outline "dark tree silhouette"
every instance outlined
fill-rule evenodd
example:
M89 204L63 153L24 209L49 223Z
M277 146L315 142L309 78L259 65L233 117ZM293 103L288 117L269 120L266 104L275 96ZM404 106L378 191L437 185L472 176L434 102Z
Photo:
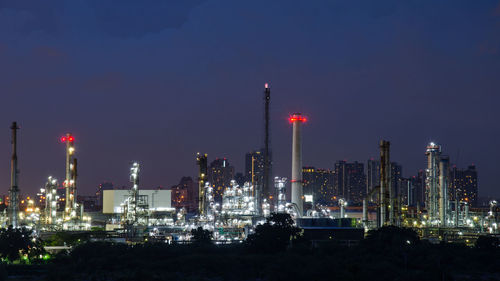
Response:
M266 223L257 226L254 233L248 236L245 243L249 248L252 251L268 253L272 253L285 250L292 240L297 239L301 231L300 228L294 226L294 222L289 214L279 213L274 213L267 219Z
M481 249L485 249L489 250L496 249L500 246L500 240L498 237L490 236L479 236L475 244L476 248Z
M7 261L12 262L21 258L21 256L27 255L28 258L38 258L39 255L44 254L43 248L40 242L33 239L31 231L24 228L19 229L15 229L9 226L9 228L0 230L0 258Z
M380 248L384 248L399 249L407 247L418 244L420 241L418 234L413 230L409 228L402 228L394 226L385 226L380 228L369 231L365 240L363 241L365 245Z
M192 240L196 243L203 244L207 244L211 243L212 236L212 232L207 230L205 230L201 227L199 227L196 229L191 230L192 238Z

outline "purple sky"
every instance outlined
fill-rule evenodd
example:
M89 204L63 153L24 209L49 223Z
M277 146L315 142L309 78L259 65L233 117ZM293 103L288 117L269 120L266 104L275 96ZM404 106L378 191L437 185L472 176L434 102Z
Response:
M0 98L0 184L6 194L10 183L10 122L17 121L22 128L19 133L20 187L23 193L33 193L44 184L48 174L61 179L64 175L64 145L59 142L60 136L69 131L75 135L79 170L79 194L91 194L102 181L111 181L118 185L127 185L131 161L140 161L142 187L175 185L183 175L196 176L195 152L207 152L210 159L226 156L239 172L244 169L244 153L260 147L262 142L262 94L264 83L269 81L272 92L272 141L276 175L290 177L291 128L286 119L289 113L301 111L310 119L304 130L304 165L332 169L336 160L363 161L378 156L378 141L384 137L392 142L391 160L402 163L404 176L410 176L425 165L425 145L431 141L441 143L444 151L460 168L475 163L479 172L480 196L500 196L497 167L500 156L500 8L499 1L416 0L412 1L254 1L76 0L70 1L0 0Z

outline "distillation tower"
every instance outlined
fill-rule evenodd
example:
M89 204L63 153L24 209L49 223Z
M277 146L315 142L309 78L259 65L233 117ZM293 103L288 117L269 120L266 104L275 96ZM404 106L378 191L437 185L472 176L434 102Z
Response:
M77 207L76 200L76 189L77 167L77 161L74 155L75 151L74 144L74 138L71 133L67 133L66 135L61 138L61 142L66 143L66 169L64 185L66 191L65 206L65 220L73 219L76 218Z
M286 210L286 204L287 206L286 198L286 187L285 187L287 179L283 177L283 178L279 177L275 177L275 181L274 179L277 196L277 198L275 208L275 212L280 213L284 213Z
M45 223L48 225L52 225L56 223L57 221L57 204L59 200L59 196L57 194L57 179L54 178L50 176L47 181L47 182L45 186Z
M265 87L264 95L265 113L265 129L264 152L264 171L261 196L268 201L271 199L271 194L272 178L271 173L272 175L272 164L270 146L270 131L269 133L270 125L270 115L269 111L270 99L270 89L268 84L266 82Z
M207 154L203 154L197 153L197 164L199 168L198 183L199 184L198 189L198 206L199 214L201 215L205 215L206 208L205 203L205 187L206 181L208 174L207 158Z
M380 140L380 188L379 201L380 213L379 226L383 226L388 224L392 224L392 211L393 209L391 205L392 198L391 185L391 179L390 156L390 141Z
M440 227L446 227L447 225L449 209L448 187L449 185L449 157L445 156L441 156L439 163L439 209Z
M16 122L13 122L11 127L12 133L12 147L11 170L11 186L9 190L9 196L10 200L8 208L9 215L9 223L15 228L19 227L19 199L18 176L18 172L17 151L17 131L19 128Z
M441 151L441 147L435 143L431 142L427 147L426 153L427 157L426 182L426 206L428 218L431 224L435 224L439 219L439 164Z
M124 212L125 216L125 220L127 224L131 224L133 225L137 223L138 218L137 214L138 208L137 209L139 193L138 189L139 179L139 171L140 171L138 163L134 163L130 169L130 180L133 184L130 192L129 197L126 202L126 209Z
M306 122L307 119L300 113L295 113L289 117L289 121L293 124L292 156L292 166L291 189L291 203L297 207L298 217L303 217L303 193L302 186L303 188L302 167L302 148L301 131L302 123Z

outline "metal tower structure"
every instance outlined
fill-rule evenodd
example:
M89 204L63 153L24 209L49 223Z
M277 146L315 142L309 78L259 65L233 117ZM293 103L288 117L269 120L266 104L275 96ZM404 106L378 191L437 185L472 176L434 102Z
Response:
M439 163L439 208L440 226L445 227L447 226L448 215L449 209L448 197L449 175L449 157L445 156L442 156Z
M47 225L51 225L56 223L57 217L57 205L59 198L57 194L57 179L53 178L50 176L47 181L45 188L45 222Z
M391 213L392 209L391 202L391 178L390 155L390 141L381 140L380 143L380 189L379 202L380 212L379 227L392 223L391 219L392 219Z
M205 184L207 179L208 173L207 154L203 154L197 153L197 164L199 168L198 182L199 186L198 195L198 200L199 205L198 207L200 216L201 215L205 215L206 208L205 199Z
M439 166L441 150L440 146L432 142L427 146L426 152L427 158L426 181L426 207L427 211L428 219L432 224L439 220Z
M285 185L287 180L286 178L276 177L274 178L275 185L277 196L276 204L274 210L275 212L280 213L284 213L286 210L286 189Z
M135 162L130 169L130 181L131 181L133 185L130 191L129 201L128 199L127 204L126 221L130 224L136 224L137 222L137 211L138 199L139 191L138 193L139 175L139 164Z
M263 198L269 201L271 198L271 194L272 178L271 173L272 167L270 147L270 114L269 110L270 100L270 89L268 84L266 82L265 87L264 95L265 113L265 127L264 150L264 172L262 186L262 198Z
M291 189L291 203L297 206L298 213L298 217L303 217L303 192L302 188L303 183L302 170L302 149L301 128L302 124L308 120L300 113L295 113L289 117L289 121L293 124L292 156L292 166Z
M75 150L74 145L74 138L71 133L67 133L65 136L61 137L61 142L66 143L66 175L64 183L64 186L66 190L65 207L65 220L76 218L77 205L76 204L76 192L77 162L75 157L74 159L74 154Z
M10 200L8 208L10 225L11 225L15 228L19 227L19 196L18 179L18 175L19 171L18 171L17 148L17 131L19 128L16 122L13 122L11 127L12 133L12 141L11 139L12 147L11 170L11 186L9 190L9 196Z

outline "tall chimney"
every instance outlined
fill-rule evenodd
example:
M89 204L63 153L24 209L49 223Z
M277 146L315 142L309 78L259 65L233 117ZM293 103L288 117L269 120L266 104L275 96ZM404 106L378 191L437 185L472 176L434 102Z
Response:
M262 187L262 197L265 199L270 200L272 182L271 184L272 177L271 174L271 168L270 145L270 135L269 131L270 125L270 116L269 112L270 96L270 89L268 84L266 82L265 87L264 95L265 111L265 128L264 151L264 171Z
M198 195L198 205L199 203L198 210L200 215L204 215L205 213L205 192L204 192L206 180L208 175L207 158L207 154L203 154L197 153L197 164L199 168L198 181L199 186Z
M390 190L391 186L390 185L391 181L390 179L391 175L390 162L390 141L381 140L380 143L380 197L380 218L379 222L381 227L389 223L391 223L388 218L389 213L387 208L393 208L393 206L390 206L389 199Z
M11 186L9 192L10 201L9 204L9 220L12 227L17 228L19 225L18 219L19 207L19 198L18 177L18 173L17 150L17 131L19 128L16 122L13 122L11 127L12 133L12 147L11 170Z
M291 202L297 206L298 210L298 217L301 217L303 214L303 196L302 185L303 181L302 176L302 160L301 127L303 122L306 122L306 118L299 113L295 113L290 116L289 120L293 125L292 155L292 166L291 189Z

